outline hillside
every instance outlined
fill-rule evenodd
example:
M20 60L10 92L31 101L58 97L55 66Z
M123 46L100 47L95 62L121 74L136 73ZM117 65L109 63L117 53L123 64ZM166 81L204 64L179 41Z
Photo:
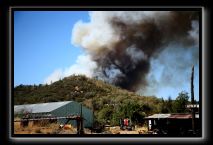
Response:
M118 96L135 97L140 97L134 93L128 91L108 84L98 80L88 78L84 76L79 75L77 76L70 76L49 85L43 85L41 84L37 86L38 85L20 85L14 88L14 104L27 104L31 103L50 102L61 101L70 100L74 100L80 102L84 101L88 99L97 98L112 98L113 96L120 97Z
M81 102L86 106L94 110L95 116L98 122L105 122L110 119L113 123L117 124L119 120L118 118L130 117L135 118L136 121L140 121L136 118L140 118L152 113L156 113L160 111L162 102L161 99L155 98L157 97L152 97L140 96L132 92L110 85L99 80L91 79L81 75L76 76L75 75L68 77L53 83L49 85L20 85L14 88L14 105L21 104L27 104L49 102L62 101L71 100ZM117 120L114 122L111 120Z

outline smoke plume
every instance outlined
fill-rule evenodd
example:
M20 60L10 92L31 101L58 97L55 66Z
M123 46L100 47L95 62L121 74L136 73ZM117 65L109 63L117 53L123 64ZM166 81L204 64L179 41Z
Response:
M137 91L141 89L146 90L148 86L154 82L159 82L171 84L175 83L173 78L169 79L174 71L181 72L193 64L197 64L199 56L198 49L198 40L199 26L198 19L199 17L197 12L187 11L105 11L89 12L90 18L90 22L85 23L81 21L77 22L74 27L72 33L72 42L75 46L84 48L93 61L98 65L93 70L93 77L100 79L120 87L133 91ZM160 79L152 78L153 73L157 73L156 68L161 68L161 72L159 75ZM177 70L173 70L175 64Z
M76 62L72 65L71 66L64 69L57 69L44 80L44 84L50 84L55 82L59 80L65 78L63 77L67 77L71 75L77 75L81 74L82 75L86 75L88 77L92 77L93 73L93 71L96 67L96 63L93 61L91 59L89 55L82 54L78 56Z

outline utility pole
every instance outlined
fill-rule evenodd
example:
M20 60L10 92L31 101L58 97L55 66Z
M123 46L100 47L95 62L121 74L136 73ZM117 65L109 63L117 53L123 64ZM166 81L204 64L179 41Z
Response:
M191 82L191 97L192 111L192 128L194 134L195 132L195 113L194 98L194 86L193 81L194 83L194 64L192 67Z

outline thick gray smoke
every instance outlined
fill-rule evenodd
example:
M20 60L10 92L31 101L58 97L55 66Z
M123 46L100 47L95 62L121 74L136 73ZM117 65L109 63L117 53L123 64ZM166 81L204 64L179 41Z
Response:
M198 40L199 26L198 19L199 17L197 12L185 11L184 12L180 11L137 11L110 11L104 12L97 11L93 12L90 12L90 22L86 23L80 21L75 24L72 37L72 43L80 47L84 48L91 57L92 61L96 62L97 66L93 71L93 76L120 87L133 91L137 91L142 88L145 92L147 87L155 82L154 78L150 77L153 72L151 71L157 71L150 65L157 66L165 66L162 72L159 80L163 80L168 83L174 83L172 80L169 82L169 73L174 73L172 70L172 65L177 64L176 70L173 70L177 72L185 69L193 64L197 64L199 55L198 50ZM165 71L166 68L171 68L167 71ZM178 63L177 59L182 59ZM182 61L188 61L185 63Z

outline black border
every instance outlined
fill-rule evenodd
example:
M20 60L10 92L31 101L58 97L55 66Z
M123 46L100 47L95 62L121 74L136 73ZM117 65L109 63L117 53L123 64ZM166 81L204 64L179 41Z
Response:
M80 11L85 10L83 11L92 10L98 11L102 10L107 11L107 10L114 11L118 10L125 11L129 10L138 11L148 10L155 11L153 10L160 11L170 11L168 10L177 11L199 11L199 31L200 29L199 38L199 53L202 54L202 40L201 42L202 35L201 37L202 31L202 9L200 8L152 8L133 8L135 7L127 8L105 8L107 7L101 8L86 8L88 9L78 7L76 8L12 8L11 15L11 51L12 57L11 59L13 63L12 64L11 73L12 71L11 81L12 79L11 86L14 86L14 15L14 11L72 11L76 10ZM46 134L41 134L43 135L37 134L30 135L28 134L14 134L14 126L12 123L12 137L60 137L143 137L156 137L155 135L144 135L142 136L138 134L139 135L127 135L123 134L117 135L105 135L98 134L100 135L95 134L87 135L80 135L82 136L76 135L64 135L56 134L58 135ZM11 89L11 95L12 93L11 100L11 108L12 114L11 112L11 117L12 119L14 114L13 110L14 102L13 96L14 92L14 89ZM202 86L202 69L202 65L198 65L200 66L199 70L199 74L200 82L199 86ZM199 94L200 92L199 101L200 99L200 104L202 104L202 89L198 88L200 89ZM172 136L164 135L159 136L159 134L157 137L179 137L177 136ZM202 105L200 105L199 114L200 112L200 118L202 115ZM199 63L202 64L202 55L199 55ZM202 126L202 119L201 122L200 126ZM190 137L192 136L188 136L186 137ZM186 136L182 137L185 138L185 137ZM202 135L202 130L201 133ZM197 136L200 137L202 136Z
M119 1L111 0L102 1L98 0L86 0L82 1L76 0L69 1L65 0L56 1L50 0L8 0L8 2L5 2L11 6L34 6L68 6L66 5L73 6L139 6L137 5L144 6L205 6L207 5L207 1L205 0L165 0L145 0L141 1L137 0L122 0L124 1L117 0Z
M3 6L1 5L1 11L3 15L2 16L0 12L1 19L4 21L3 25L0 23L2 33L0 34L4 34L0 42L5 45L2 47L6 49L0 50L4 53L0 53L1 57L1 62L0 62L5 69L4 70L0 72L1 74L1 83L3 82L2 88L1 92L0 92L2 96L4 95L8 97L9 93L10 93L9 89L11 85L10 82L8 74L9 74L9 61L10 63L9 56L10 52L9 51L9 46L8 39L9 31L10 30L6 29L9 25L9 16L8 12L10 8L10 6L23 6L28 7L37 5L38 6L42 6L40 5L47 7L51 2L51 6L67 6L68 3L61 0L61 5L57 2L46 0L29 1L29 0L26 1L22 0L10 0L8 3L4 1L0 3L1 4L3 3ZM163 0L163 1L156 0L150 1L145 1L143 2L143 6L148 6L152 7L154 2L154 5L163 6L173 7L175 5L188 7L186 6L205 6L207 5L206 1L194 0L187 0L183 3L181 0L179 1ZM119 2L116 4L111 5L113 4L111 2L107 1L100 1L98 5L94 0L93 2L89 1L81 2L72 1L73 4L70 6L75 6L80 7L79 10L80 10L82 6L93 6L108 5L108 7L113 6L120 6ZM0 135L1 139L4 143L8 143L9 140L10 142L11 143L16 143L16 141L14 142L10 140L8 134L7 136L8 131L6 127L8 124L7 120L3 120L3 125L1 125L0 131ZM9 105L7 98L5 97L0 99L4 100L0 102L1 104L0 108L1 114L2 115L8 119L7 114L8 116L8 107L5 107L5 105ZM140 1L138 5L138 2L136 2L132 1L130 5L127 1L127 4L124 0L124 2L122 2L122 6L138 6L142 5ZM200 68L200 87L202 87L202 68L201 66ZM210 18L210 11L208 8L208 11L209 15L204 17ZM200 60L200 67L202 62L202 55L200 55L201 59ZM13 58L14 58L14 54L12 53L12 62L14 61ZM34 143L29 140L28 139L28 143ZM209 27L206 23L205 27ZM202 54L202 50L200 50L200 54ZM200 94L202 95L203 94L200 90ZM0 120L0 125L2 122L2 120ZM207 139L206 139L202 141L207 141ZM100 139L99 142L103 142ZM21 143L18 140L17 143ZM89 144L92 141L88 141ZM206 42L208 40L205 40L205 44ZM14 74L13 76L12 74L12 80L13 78ZM208 133L210 132L204 132L206 133L204 134ZM203 91L205 90L200 89ZM7 64L4 63L7 62ZM211 38L206 38L209 39ZM205 79L206 81L206 76ZM202 100L201 98L200 101ZM7 102L6 104L4 103ZM193 143L193 138L192 141Z
M45 7L47 8L12 8L11 15L11 40L12 56L11 60L13 61L11 71L12 73L11 79L14 80L14 11L77 11L86 11L91 10L100 11L115 11L119 10L124 11L130 10L131 11L144 11L142 10L150 11L148 10L155 11L182 11L199 11L199 31L200 29L199 38L199 53L202 54L202 40L201 42L202 35L201 37L202 31L202 9L200 8L152 8L128 7L128 8L120 7L112 8L114 7L107 8L109 7L92 7L86 8L86 9L81 7L67 8L55 8L49 7L51 8ZM34 135L26 134L14 134L14 126L12 123L12 137L138 137L142 138L147 137L156 137L155 135L148 135L148 134L141 136L140 134L136 135L130 134L124 135L126 134L115 135L114 133L113 135L107 134L93 134L89 135L89 134L82 135L78 135L56 134L58 135L50 134L32 134ZM11 108L12 114L11 112L11 117L12 119L14 114L13 110L14 102L13 97L14 91L15 90L11 89L12 94L11 103ZM198 65L200 66L199 71L200 82L199 86L202 86L202 65ZM174 137L176 138L180 136L178 136L158 135L157 137ZM200 104L202 104L202 89L200 89L200 97L199 95ZM202 64L202 55L199 55L199 63ZM200 116L201 117L202 115L202 109L199 110ZM14 82L12 81L10 86L14 86ZM194 137L192 136L183 136L183 138L190 137ZM202 121L201 119L201 125L199 126L202 126ZM196 137L202 137L200 136L193 136ZM202 108L202 105L200 105L200 108ZM201 129L201 133L202 135L202 131Z

